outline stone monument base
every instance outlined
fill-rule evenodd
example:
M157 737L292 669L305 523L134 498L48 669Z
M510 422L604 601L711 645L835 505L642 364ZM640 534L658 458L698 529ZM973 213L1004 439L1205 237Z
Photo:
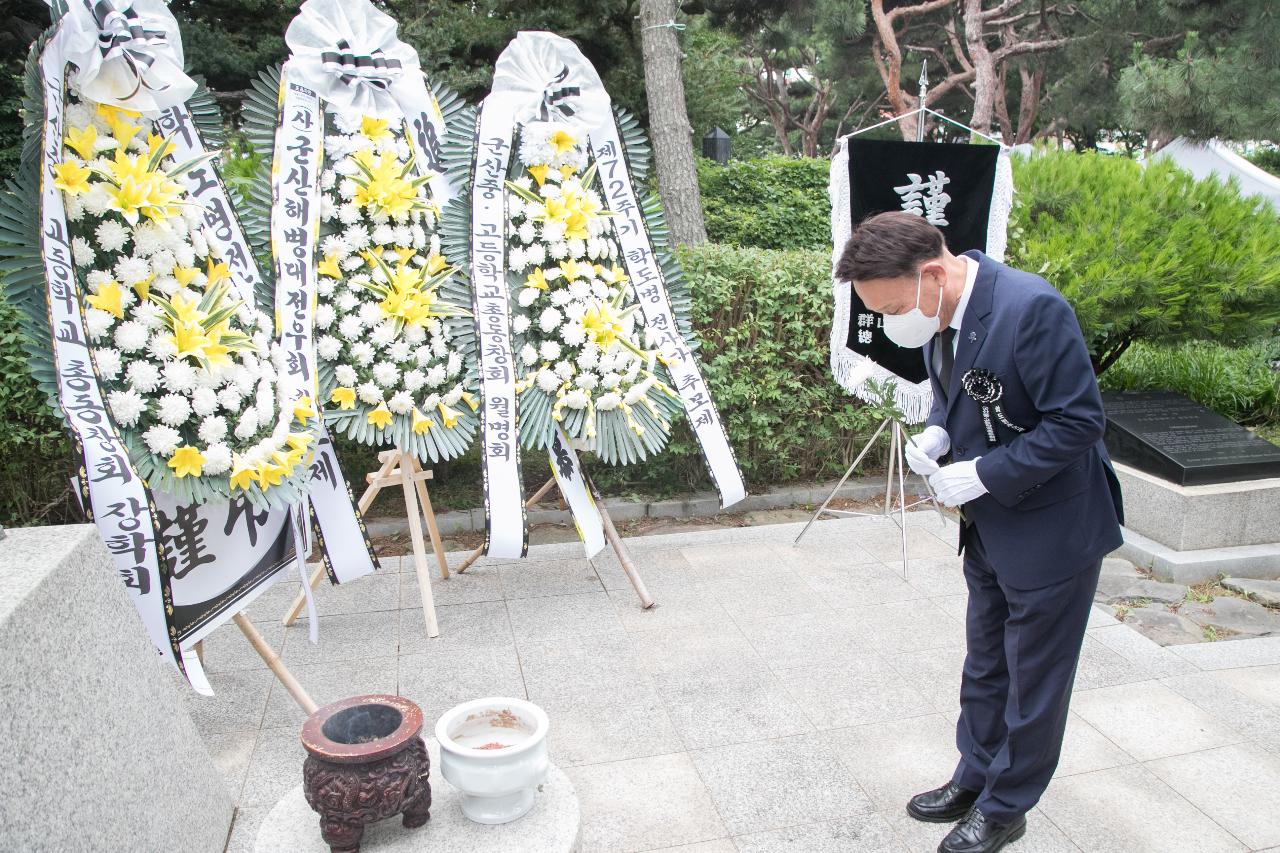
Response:
M1280 478L1195 486L1180 486L1120 463L1114 465L1123 490L1126 520L1125 543L1116 553L1153 572L1158 579L1190 584L1212 579L1221 574L1260 579L1280 577Z
M465 851L469 853L577 853L579 846L580 812L578 800L571 782L561 770L552 765L529 813L512 823L491 826L474 823L463 815L457 790L439 776L439 749L434 738L427 740L431 763L432 806L430 820L421 828L405 829L397 817L367 826L360 848L368 853L416 853L420 851ZM329 853L329 847L321 839L318 814L309 808L300 783L278 802L264 820L255 839L254 853Z

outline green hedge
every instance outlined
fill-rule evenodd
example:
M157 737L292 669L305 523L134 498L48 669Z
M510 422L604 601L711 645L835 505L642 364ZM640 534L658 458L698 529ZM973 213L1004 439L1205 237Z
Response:
M698 159L698 174L708 236L711 242L768 249L830 249L830 208L827 191L830 164L826 160L779 157L733 161L723 166L706 159Z

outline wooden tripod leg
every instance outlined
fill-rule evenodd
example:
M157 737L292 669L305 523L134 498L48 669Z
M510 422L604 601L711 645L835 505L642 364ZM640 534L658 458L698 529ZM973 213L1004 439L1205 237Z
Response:
M304 712L310 715L318 709L316 704L297 680L283 663L277 654L242 612L235 615L233 621L241 631L254 649Z
M420 504L426 520L429 537L439 565L442 579L448 579L450 575L447 559L445 555L436 517L429 496L427 487L424 479L416 479L415 483ZM407 456L412 465L412 470L415 474L423 471L416 457Z
M399 469L409 523L415 568L419 584L424 618L428 637L434 638L440 636L434 606L430 574L427 566L421 521L421 510L418 503L412 460L410 456L401 454Z
M525 508L531 507L539 501L554 487L556 482L553 476L531 497L524 504ZM464 572L477 560L483 555L484 548L482 547L473 551L454 571L460 574Z
M362 515L366 512L382 488L377 479L387 476L394 467L396 458L394 453L384 459L379 457L383 464L379 471L368 476L372 481L367 487L359 500L357 508ZM298 618L305 606L305 594L300 591L281 622L287 627L291 626ZM308 583L313 590L317 588L325 575L323 564L316 568L309 579Z
M584 477L595 498L596 504L601 517L605 535L616 554L622 567L641 602L642 609L652 608L655 604L630 557L629 551L617 531L607 510L603 499L594 482L584 471Z

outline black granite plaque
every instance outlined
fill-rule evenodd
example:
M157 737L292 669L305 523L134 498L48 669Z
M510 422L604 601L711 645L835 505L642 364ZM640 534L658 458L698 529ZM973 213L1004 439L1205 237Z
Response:
M1107 416L1105 445L1114 460L1183 486L1198 485L1280 477L1280 448L1231 421L1180 395L1170 392L1123 392L1102 394Z

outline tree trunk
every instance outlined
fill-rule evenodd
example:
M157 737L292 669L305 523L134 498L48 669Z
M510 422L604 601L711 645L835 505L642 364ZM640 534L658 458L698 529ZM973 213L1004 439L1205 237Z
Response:
M973 89L974 105L970 126L977 131L991 135L995 104L1000 82L997 73L995 58L987 46L984 38L985 22L983 18L982 0L965 0L964 13L964 30L966 46L970 61L974 69Z
M688 119L681 69L681 53L676 29L665 25L674 21L676 9L675 0L639 0L639 19L651 133L659 189L673 244L701 244L707 240L693 151L692 129Z

